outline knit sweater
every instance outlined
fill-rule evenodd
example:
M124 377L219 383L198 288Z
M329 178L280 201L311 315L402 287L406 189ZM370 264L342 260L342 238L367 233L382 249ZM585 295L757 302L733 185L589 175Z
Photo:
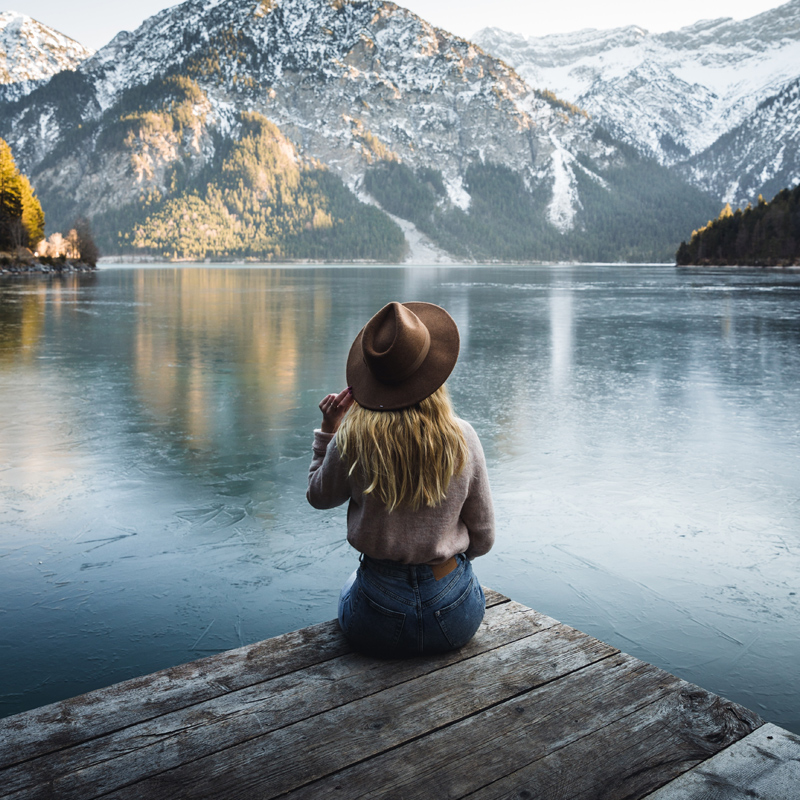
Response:
M494 516L484 453L476 433L469 423L459 419L468 447L468 459L461 473L451 479L445 500L435 507L423 507L416 511L401 507L390 512L370 494L365 495L355 479L348 476L348 471L339 454L333 435L315 429L307 495L310 505L320 509L334 508L349 500L347 519L347 539L354 548L372 558L389 560L410 564L435 564L444 562L456 554L465 553L469 559L488 553L494 542Z

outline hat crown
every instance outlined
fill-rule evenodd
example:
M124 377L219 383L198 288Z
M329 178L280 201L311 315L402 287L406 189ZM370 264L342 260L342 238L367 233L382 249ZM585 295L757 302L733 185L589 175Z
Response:
M444 383L454 368L459 352L459 333L455 322L445 309L428 302L393 302L383 307L359 332L352 344L347 359L346 376L355 400L361 407L377 411L392 411L411 407L428 397Z
M431 338L429 330L422 320L411 310L398 302L392 302L386 306L372 318L364 328L361 344L364 362L375 377L383 383L394 384L404 381L416 372L425 360L430 349Z

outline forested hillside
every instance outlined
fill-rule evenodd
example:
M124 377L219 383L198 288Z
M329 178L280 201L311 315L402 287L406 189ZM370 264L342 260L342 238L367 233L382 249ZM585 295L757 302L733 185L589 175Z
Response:
M461 258L479 261L565 260L614 262L630 260L668 261L683 231L701 214L711 213L718 207L710 197L682 182L665 168L630 151L627 160L616 166L604 166L583 158L585 170L574 170L581 203L575 228L568 237L552 225L548 216L550 196L530 192L520 174L505 166L472 161L465 171L464 187L471 197L467 211L449 205L441 172L430 168L413 169L394 160L380 162L367 170L364 186L387 211L413 222L442 248Z
M792 189L783 189L768 203L759 196L757 206L733 211L728 204L715 220L710 220L707 225L693 232L689 243L682 242L676 256L677 265L724 265L779 266L800 265L800 183Z
M107 254L136 252L180 259L231 258L399 261L404 256L405 240L399 227L376 208L360 203L339 177L317 162L300 158L291 142L268 120L256 112L240 112L227 137L208 124L210 107L206 93L190 77L172 76L126 91L117 103L96 122L76 127L41 163L39 177L42 198L55 224L64 226L80 211L81 193L65 191L63 163L77 154L98 173L116 184L114 192L93 201L96 209L92 221L101 250Z

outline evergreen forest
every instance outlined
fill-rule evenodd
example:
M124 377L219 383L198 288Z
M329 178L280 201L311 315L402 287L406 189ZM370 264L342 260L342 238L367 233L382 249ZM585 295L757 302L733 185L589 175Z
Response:
M0 138L0 251L14 252L22 248L33 248L43 238L45 221L42 207L27 177L18 170L10 148L6 141Z
M576 170L581 206L574 229L563 234L550 223L546 213L551 194L538 194L528 189L521 175L505 166L474 161L466 170L464 184L472 200L466 211L449 204L441 173L432 169L413 169L395 160L379 162L367 170L364 187L391 213L409 220L444 249L463 259L479 261L563 261L602 262L671 260L683 230L699 216L711 214L718 207L711 197L687 185L655 162L637 156L631 151L623 166L603 169L588 161L583 166L606 181L604 186L581 170Z
M693 265L780 266L800 265L800 183L792 189L783 189L768 203L759 195L757 205L731 211L730 204L726 205L716 219L710 220L707 225L693 232L689 243L682 242L676 254L676 261L679 266Z

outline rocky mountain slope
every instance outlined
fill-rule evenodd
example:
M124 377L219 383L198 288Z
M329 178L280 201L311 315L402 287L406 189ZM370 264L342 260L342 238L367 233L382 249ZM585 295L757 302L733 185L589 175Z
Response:
M29 96L0 109L0 136L6 137L56 224L79 209L103 228L107 247L115 229L128 244L173 199L201 191L202 182L219 175L233 143L242 140L242 113L256 114L275 125L303 167L325 167L358 195L411 222L437 244L460 258L666 258L696 222L718 212L714 201L616 141L577 108L529 87L515 71L469 42L449 35L395 4L377 0L191 0L149 18L135 33L122 33L74 72L61 73ZM502 210L512 203L516 217Z
M12 11L0 12L0 98L7 100L15 99L23 96L58 72L74 69L93 54L92 50L25 15Z
M570 34L528 39L496 29L484 29L473 38L481 47L509 63L534 87L547 88L584 108L612 134L666 165L687 165L684 174L725 201L742 203L791 176L781 165L789 150L776 161L778 148L773 151L770 142L793 137L797 120L786 100L772 102L800 78L800 0L795 0L743 21L724 19L700 22L671 33L651 34L637 26L603 31L585 30ZM757 132L764 115L762 104L770 100L770 141L746 138L746 131ZM723 147L737 146L737 151L721 158ZM752 177L740 179L742 169ZM754 177L763 173L760 183Z
M776 95L766 99L741 123L723 135L709 147L681 165L681 169L696 185L707 186L715 195L738 207L754 201L760 194L771 200L782 189L800 184L800 77L789 84Z

